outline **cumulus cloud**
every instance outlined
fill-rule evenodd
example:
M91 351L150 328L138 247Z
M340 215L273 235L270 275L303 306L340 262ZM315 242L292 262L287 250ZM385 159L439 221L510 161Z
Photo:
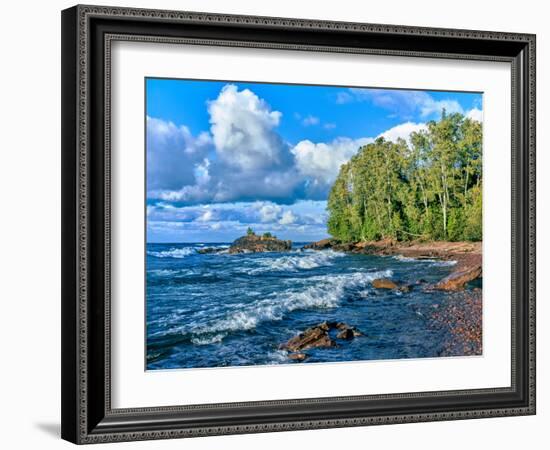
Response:
M293 146L283 140L278 131L282 115L249 89L239 90L237 86L229 84L222 88L216 98L208 102L207 109L210 116L210 131L194 136L187 127L151 117L147 117L148 163L148 198L153 201L190 206L204 204L230 204L236 202L271 202L257 207L255 218L260 224L288 222L294 217L301 216L294 211L283 218L284 211L279 205L288 206L305 199L324 200L341 168L362 146L374 141L374 136L355 139L341 137L328 141L301 140ZM422 109L425 115L442 105L424 92L379 90L351 89L342 92L364 100L369 100L387 108L402 104L407 108L416 108L417 117ZM394 142L399 138L408 139L411 132L423 129L426 125L408 120L378 135ZM192 219L201 224L223 217L214 209L194 214ZM336 125L330 123L324 124L314 115L302 116L295 112L293 118L330 129ZM471 117L480 117L481 111L475 109L468 112ZM243 220L242 216L232 215L235 220Z
M195 178L195 165L200 163L212 147L212 141L210 135L204 132L194 137L186 126L177 126L172 122L147 116L146 120L147 134L147 183L149 189L176 189L186 184L193 183Z
M202 241L206 235L213 241L230 241L245 233L247 228L251 227L259 234L269 231L278 233L278 237L296 240L299 235L302 239L307 236L312 240L319 239L326 236L326 201L311 201L298 201L293 204L283 207L270 201L254 202L214 203L206 205L184 206L175 206L171 204L161 202L154 204L148 205L148 217L147 224L148 232L152 238L162 236L167 239L169 235L178 240L191 241Z
M289 225L295 223L297 220L297 218L291 210L286 210L282 215L279 221L279 224L284 225Z
M403 139L409 141L410 134L413 132L417 132L426 129L426 123L421 123L405 122L405 123L398 125L387 130L379 135L378 137L382 137L387 140L395 142L399 139Z
M370 142L374 142L372 138L353 139L345 138L338 138L330 142L326 143L322 142L318 143L314 143L308 140L303 140L291 149L295 159L296 168L301 175L310 179L311 184L324 186L331 185L338 173L341 165L347 162L358 150L362 146Z
M467 112L466 117L476 121L481 122L483 121L483 111L477 108L474 108Z
M440 115L444 109L448 113L462 113L464 112L460 104L455 100L441 100L437 101L432 98L428 96L420 105L420 110L422 117L427 117L435 114Z
M207 208L196 220L200 222L208 222L213 220L214 218L214 213L211 208Z
M284 151L285 144L275 129L279 125L282 114L277 111L272 111L269 105L248 89L239 91L236 85L225 85L216 99L208 103L208 111L210 115L211 131L217 154L226 165L235 167L244 171L251 171L281 165L285 158Z
M272 203L262 203L259 207L259 213L261 222L275 222L281 213L282 209L279 205Z

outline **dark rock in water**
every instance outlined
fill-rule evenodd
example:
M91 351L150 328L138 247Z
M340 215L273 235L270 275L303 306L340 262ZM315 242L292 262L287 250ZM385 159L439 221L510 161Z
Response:
M308 329L291 339L286 343L281 345L281 348L296 352L318 347L332 347L337 344L331 339L326 330L318 326L308 328Z
M321 250L331 248L333 244L331 239L327 238L319 241L308 244L307 244L302 248L304 249L308 249Z
M482 275L482 267L480 263L467 266L453 272L431 287L432 289L454 291L464 288L465 284L476 279Z
M197 250L197 253L202 254L206 254L219 253L225 249L220 248L210 247L206 247Z
M288 355L289 359L298 361L302 361L308 358L308 355L305 353L297 352L299 353L292 353Z
M350 328L346 328L348 329L344 329L337 334L336 336L338 339L349 340L350 340L354 338L354 333L352 329Z
M391 280L384 278L379 278L381 279L376 279L372 281L372 286L377 289L382 289L397 290L401 292L409 292L411 288L409 285L399 285Z
M268 252L272 251L277 252L290 250L292 246L292 242L289 240L280 240L274 237L268 237L253 234L241 237L234 241L229 250L229 254L242 253L247 253Z
M333 347L337 347L336 342L330 337L329 332L332 330L338 330L337 339L350 340L357 336L361 336L363 334L354 327L342 322L324 322L309 328L303 332L292 338L287 342L280 345L279 348L295 352L288 357L294 359L293 354L300 353L304 350L314 348Z
M362 334L356 327L354 327L342 322L338 322L337 324L336 322L335 328L341 332L337 334L337 338L344 339L338 335L342 334L342 336L349 336L348 330L351 331L352 338L355 337L359 336L363 336L363 332ZM345 335L341 333L346 332Z

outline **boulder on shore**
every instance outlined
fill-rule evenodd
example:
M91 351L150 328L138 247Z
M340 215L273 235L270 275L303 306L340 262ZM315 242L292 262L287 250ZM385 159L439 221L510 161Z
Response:
M392 280L385 278L380 278L372 281L372 286L377 289L382 289L397 290L402 292L406 292L410 291L410 287L406 285L399 285L392 281Z
M477 263L465 267L455 271L432 286L432 289L454 291L464 288L465 284L476 279L482 275L482 267L481 263Z
M291 249L293 243L289 240L280 240L274 237L269 237L252 234L245 236L239 238L233 242L229 249L230 254L241 253L274 252L287 251Z

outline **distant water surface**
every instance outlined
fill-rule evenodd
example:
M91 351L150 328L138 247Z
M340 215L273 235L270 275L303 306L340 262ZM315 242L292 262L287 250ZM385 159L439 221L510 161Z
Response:
M307 350L309 357L305 363L408 358L435 357L441 354L448 331L435 325L430 319L434 310L452 299L444 292L424 292L420 287L408 293L372 289L371 281L385 276L406 283L414 283L420 279L430 282L438 281L452 271L452 262L346 254L328 250L321 251L301 250L303 243L297 243L292 250L284 253L228 254L229 244L147 244L147 369L164 369L256 365L291 363L285 351L278 350L278 346L306 328L326 320L346 322L365 334L350 341L338 341L340 347ZM217 246L222 253L198 254L198 249Z

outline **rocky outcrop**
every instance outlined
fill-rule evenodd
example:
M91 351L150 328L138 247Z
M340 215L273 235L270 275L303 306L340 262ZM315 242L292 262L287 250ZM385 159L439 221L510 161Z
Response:
M302 248L305 249L322 250L332 248L333 244L332 240L327 238L319 241L308 244L307 244Z
M289 240L280 240L274 237L268 237L256 235L253 234L241 237L234 241L229 250L229 254L242 253L273 252L281 252L290 250L292 246L292 242Z
M314 348L322 348L339 347L335 339L348 341L353 339L358 336L362 336L362 333L354 327L342 322L324 322L309 328L279 346L279 349L291 352L288 357L293 360L302 361L309 356L303 351ZM331 336L331 332L336 335L334 340Z
M372 281L372 286L377 289L383 289L396 290L402 292L409 292L411 288L407 285L399 285L393 281L389 279L385 278L379 278L381 279L376 279Z
M280 346L281 349L288 350L292 352L299 352L313 348L322 347L332 347L336 346L336 342L328 336L328 328L323 327L323 324L321 324L307 329Z
M469 265L461 267L454 271L449 275L441 280L431 287L433 289L451 291L462 290L467 283L476 279L482 275L482 267L480 262L475 264Z

